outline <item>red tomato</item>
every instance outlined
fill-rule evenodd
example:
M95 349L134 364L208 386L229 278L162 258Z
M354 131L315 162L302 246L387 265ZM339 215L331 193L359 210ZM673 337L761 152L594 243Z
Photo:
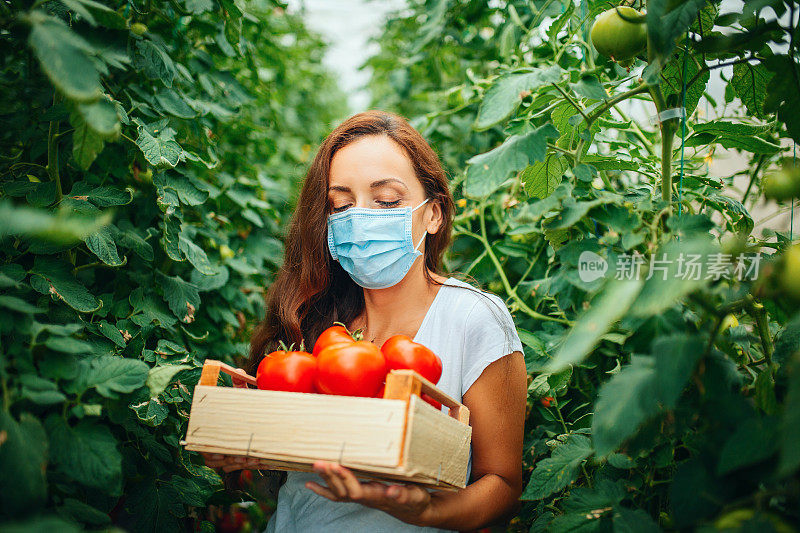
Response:
M294 392L314 392L314 381L316 373L317 361L310 353L299 351L276 351L266 355L259 365L256 373L257 387L263 390L276 390Z
M312 353L314 357L318 357L319 353L326 347L335 344L351 342L355 342L355 341L347 329L340 325L335 325L328 328L322 332L316 341Z
M381 348L387 362L387 371L398 369L412 369L436 385L439 380L442 372L442 362L432 351L423 345L415 342L406 335L394 335L385 341Z
M326 346L319 354L317 361L316 387L319 392L329 394L351 396L374 397L383 384L387 372L385 358L378 347L367 341L355 341Z

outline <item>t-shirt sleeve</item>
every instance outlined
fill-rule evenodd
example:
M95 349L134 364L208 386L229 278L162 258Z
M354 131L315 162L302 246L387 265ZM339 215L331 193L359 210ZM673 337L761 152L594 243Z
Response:
M513 320L504 302L495 295L484 293L476 296L477 300L474 304L467 317L464 343L464 352L462 370L462 395L466 393L488 365L504 356L517 351L523 352L522 344L515 327Z

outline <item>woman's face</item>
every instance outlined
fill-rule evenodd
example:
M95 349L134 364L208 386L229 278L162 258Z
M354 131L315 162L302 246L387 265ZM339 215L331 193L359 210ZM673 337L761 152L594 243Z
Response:
M330 213L340 212L352 207L383 209L409 206L414 208L427 199L422 185L416 176L410 159L406 156L404 149L386 135L369 135L352 142L337 151L331 162L328 196ZM440 207L437 202L430 201L413 213L413 227L412 232L415 244L421 239L425 231L432 235L439 229L442 219Z

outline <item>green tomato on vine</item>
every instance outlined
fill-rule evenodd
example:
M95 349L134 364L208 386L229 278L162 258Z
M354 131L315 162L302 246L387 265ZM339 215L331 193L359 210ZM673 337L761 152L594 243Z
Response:
M796 300L800 301L800 244L794 244L785 251L782 258L782 264L779 276L779 282L784 291Z
M136 22L131 25L130 29L133 34L139 36L141 36L148 31L148 29L146 25L142 23L138 22Z
M800 197L800 166L792 164L786 164L780 170L767 175L763 178L763 189L766 198L778 201L782 201Z
M629 6L619 6L601 13L596 19L592 26L590 35L592 43L597 51L601 54L628 67L632 64L632 59L646 48L647 40L647 32L642 13Z

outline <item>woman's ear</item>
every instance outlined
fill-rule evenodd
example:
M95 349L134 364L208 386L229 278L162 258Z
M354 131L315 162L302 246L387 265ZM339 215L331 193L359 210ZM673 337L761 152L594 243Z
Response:
M443 221L443 215L441 205L437 199L430 202L431 206L427 211L426 229L428 234L433 234L437 233L441 226Z

